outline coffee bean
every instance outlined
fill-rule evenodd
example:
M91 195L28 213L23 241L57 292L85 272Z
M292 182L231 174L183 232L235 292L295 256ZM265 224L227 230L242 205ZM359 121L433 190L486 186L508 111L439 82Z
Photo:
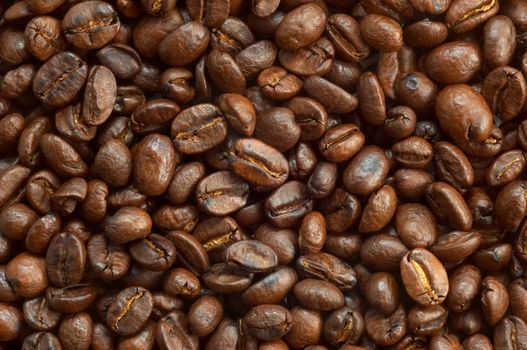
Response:
M449 287L447 274L444 267L438 259L430 252L422 248L415 248L406 254L401 261L401 276L403 280L403 284L410 297L418 304L424 306L441 304L445 299L448 293Z
M106 322L109 328L121 335L130 335L136 332L142 327L149 317L153 307L153 301L151 293L143 288L139 287L131 287L121 291L109 307L106 318Z
M498 4L495 2L482 2L478 0L469 2L454 0L445 15L445 23L453 32L460 33L467 32L485 21L489 18L495 15L498 11Z
M117 33L120 27L120 21L117 14L111 5L103 1L90 1L78 4L70 8L64 17L63 22L64 33L68 42L76 47L83 49L94 49L102 47L113 39Z

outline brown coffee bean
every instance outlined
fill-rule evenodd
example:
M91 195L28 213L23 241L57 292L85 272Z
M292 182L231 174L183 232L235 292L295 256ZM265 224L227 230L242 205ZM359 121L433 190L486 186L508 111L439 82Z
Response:
M248 331L255 337L260 340L273 340L281 338L290 331L293 324L291 313L285 308L279 305L264 304L253 307L243 318L243 322Z
M296 50L287 50L283 49L278 52L278 59L284 68L295 74L302 75L311 75L313 74L324 75L330 72L335 54L335 49L329 40L322 37L309 46Z
M326 25L326 16L322 8L315 4L310 3L298 7L288 13L280 23L275 33L275 39L278 46L283 49L294 50L307 46L315 42L321 35L325 29Z
M451 232L440 236L435 244L430 249L440 260L448 262L458 262L474 253L479 247L481 243L481 233L475 232L453 231Z
M359 226L359 232L363 233L379 231L391 221L396 211L397 205L397 196L394 189L391 186L385 185L370 196L366 205L363 210Z
M86 263L86 250L83 242L74 234L65 233L61 233L54 236L49 245L46 255L46 266L50 282L57 287L63 287L80 282L83 276Z
M199 104L186 109L179 113L173 121L171 127L171 134L177 150L186 154L190 154L201 153L211 149L224 141L227 133L227 124L218 107L211 104Z
M308 197L306 191L306 186L298 181L290 181L283 184L269 195L265 202L265 213L268 219L275 225L279 227L290 227L300 222L303 216L313 210L313 200Z
M291 290L297 281L297 274L294 269L286 266L271 273L261 280L255 283L245 290L242 295L243 303L249 306L254 306L264 304L275 304L280 302Z
M482 93L495 115L505 121L510 120L517 116L522 109L527 93L527 86L524 78L520 71L510 67L498 67L490 72L485 78L482 89Z
M48 279L46 271L46 260L42 257L24 252L11 259L5 268L5 279L15 293L20 296L26 298L32 298L41 294L48 287Z
M180 156L176 151L171 140L166 136L158 134L150 134L137 143L133 153L133 161L132 172L134 183L138 190L147 195L154 196L159 195L165 192L170 184L170 181L176 167L180 161Z
M473 221L471 213L465 201L459 192L451 186L442 182L435 182L428 186L426 193L427 202L433 212L439 220L449 224L453 229L457 229L467 231L471 229Z
M385 346L393 345L401 339L405 335L407 326L407 316L403 306L399 305L395 312L389 315L385 315L379 311L373 308L367 309L364 319L366 332L375 343Z
M130 335L137 332L145 323L149 317L153 307L153 301L151 293L146 289L139 287L131 287L121 291L109 307L106 318L106 322L109 328L120 335Z
M321 77L315 75L311 75L304 80L303 88L307 95L321 103L326 108L327 112L342 113L347 113L351 112L357 108L358 102L356 97L340 87Z
M89 1L77 4L70 8L64 17L63 22L64 33L69 43L81 49L94 49L102 47L112 40L120 29L120 21L118 15L109 3L102 1Z
M461 41L453 41L441 45L437 47L428 54L426 58L426 70L432 79L441 84L450 84L465 83L473 79L481 68L482 64L482 54L480 48L476 45L469 42Z
M424 306L441 304L445 299L448 293L449 285L447 274L444 267L438 259L430 252L422 248L415 248L406 254L401 261L401 276L403 280L403 284L410 297L418 304Z
M406 203L398 206L395 215L395 226L399 236L404 243L410 248L425 248L429 247L435 242L438 235L438 229L436 221L431 211L424 205L416 203Z
M491 1L487 3L480 0L463 1L457 0L453 0L451 5L445 15L445 24L453 31L457 33L464 33L474 28L496 14L499 9L499 3Z
M343 182L346 190L353 194L364 195L368 195L375 191L381 187L389 171L389 161L382 149L376 146L368 146L361 149L361 150L351 161L345 169L343 175Z
M223 307L219 300L215 297L205 295L194 302L191 307L188 315L189 323L189 327L192 333L201 336L205 336L211 333L217 326L221 320L223 312Z
M159 56L163 62L172 66L181 67L190 64L198 59L208 47L210 36L209 30L199 22L191 21L180 26L176 29L170 32L160 43L158 47Z
M403 32L399 24L391 18L386 16L375 14L370 14L363 19L360 23L360 32L363 39L370 47L382 52L392 52L399 51L403 45Z
M359 108L362 116L369 124L376 125L382 125L386 119L386 113L385 96L381 86L375 74L371 72L365 72L360 77L357 90L359 100L361 101Z
M313 310L324 311L334 310L344 305L344 298L341 291L334 285L326 281L314 279L306 279L296 283L293 289L293 292L297 300L303 305Z
M507 289L499 280L492 276L487 276L482 283L481 300L483 313L487 322L491 325L495 325L504 315L507 310L509 303L509 298Z
M136 207L122 207L112 216L107 218L104 225L106 236L116 244L123 244L138 239L145 238L150 233L152 225L151 219L147 212Z
M448 34L448 29L444 23L427 18L422 20L415 22L404 28L404 38L406 43L411 46L417 48L433 48L444 42L447 38Z

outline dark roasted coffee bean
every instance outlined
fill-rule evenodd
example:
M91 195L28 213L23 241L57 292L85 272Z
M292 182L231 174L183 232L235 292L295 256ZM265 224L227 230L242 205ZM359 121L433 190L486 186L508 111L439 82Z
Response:
M310 75L314 74L323 75L330 72L335 54L335 50L330 41L323 37L308 46L297 50L287 50L283 49L278 52L278 59L285 68L293 73L300 75Z
M153 307L153 301L151 293L146 289L139 287L131 287L121 291L109 307L106 318L106 322L109 328L120 335L130 335L137 332L145 323L149 317Z
M403 33L400 25L396 21L389 17L377 14L370 14L363 19L360 24L360 32L363 39L368 45L377 50L383 52L392 52L399 51L403 45Z
M498 279L492 276L487 276L482 283L481 300L483 313L486 321L491 325L495 325L504 315L507 310L509 303L509 298L507 289Z
M366 332L375 343L385 346L392 345L399 341L406 333L407 323L407 315L402 305L400 305L391 315L385 315L379 311L373 308L367 310L364 319Z
M381 187L389 171L389 161L386 155L382 149L376 146L368 146L361 149L361 150L351 161L345 169L343 173L343 182L346 189L351 193L361 195L368 195Z
M197 22L191 21L180 26L168 34L160 43L158 47L159 56L164 63L174 66L184 66L197 60L207 48L210 38L209 30L203 25Z
M326 281L315 279L306 279L296 283L293 290L295 296L299 303L313 310L324 311L334 310L344 305L344 298L342 292L334 285Z
M401 275L405 289L411 298L420 305L424 306L441 304L445 299L448 293L449 285L447 274L444 267L438 259L430 252L422 248L416 248L405 255L401 262Z
M511 67L498 67L490 72L485 78L482 89L482 93L494 114L503 120L507 121L512 119L518 115L524 106L524 101L527 94L527 86L524 78L520 71Z
M199 104L184 110L178 114L171 124L171 132L176 149L183 153L190 154L201 153L210 149L224 141L227 131L227 124L219 108L211 104Z
M445 15L445 23L453 32L460 33L466 32L485 22L487 19L495 15L499 9L499 4L494 1L487 2L479 0L464 1L462 0L453 0L451 5Z
M282 185L267 197L265 204L265 212L268 219L275 225L279 227L290 227L300 222L303 216L313 210L313 200L309 198L306 192L306 186L300 182L296 181L290 181Z
M99 48L105 45L113 39L117 33L120 27L120 21L116 12L109 3L102 1L87 1L87 2L76 4L64 15L63 24L64 33L68 42L77 47L83 49L92 49Z
M53 237L47 250L46 259L48 275L51 283L58 287L63 287L80 282L82 278L86 264L86 250L84 244L75 234L65 233L61 233Z
M88 74L88 68L85 62L72 52L63 52L55 55L43 64L37 72L33 81L33 92L42 102L55 107L65 106L77 97L84 84Z
M285 266L270 274L266 277L250 286L250 287L243 292L242 299L245 304L249 306L254 306L262 304L272 304L279 303L291 290L297 281L297 274L294 269Z

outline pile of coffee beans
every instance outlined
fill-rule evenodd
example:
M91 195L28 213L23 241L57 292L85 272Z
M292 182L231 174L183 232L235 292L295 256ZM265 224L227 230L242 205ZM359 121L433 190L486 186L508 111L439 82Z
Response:
M151 350L383 350L527 350L527 0L177 0L1 0L0 5L0 350Z

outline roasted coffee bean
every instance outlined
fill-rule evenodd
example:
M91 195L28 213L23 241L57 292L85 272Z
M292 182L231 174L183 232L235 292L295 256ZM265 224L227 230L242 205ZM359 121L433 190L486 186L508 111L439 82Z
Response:
M209 30L199 22L191 21L180 26L176 29L170 32L160 43L158 47L159 56L163 62L172 66L177 66L182 67L197 60L207 48L210 38Z
M35 298L29 299L23 303L23 311L24 321L33 329L40 331L45 331L50 330L57 326L62 316L60 312L53 309L48 301L44 297L40 296Z
M250 286L254 275L251 273L246 272L237 268L223 263L219 263L211 266L211 269L203 275L203 281L209 288L218 293L238 293L242 292Z
M180 296L191 299L198 296L201 288L200 279L193 273L189 270L184 268L176 268L168 271L165 275L163 282L163 288L164 292L168 293L174 296Z
M335 50L330 41L323 37L308 46L297 50L287 50L283 49L278 52L278 59L285 68L293 73L300 75L307 75L316 74L323 75L330 72L335 54Z
M507 121L512 119L518 115L524 106L524 101L527 94L527 86L524 78L520 71L510 67L498 67L490 72L485 78L482 89L482 93L495 115L503 120Z
M513 39L516 35L516 29L513 22L509 17L499 15L489 19L484 26L483 43L483 53L485 61L485 65L490 69L508 65L513 55L516 45L516 41Z
M489 18L495 15L499 9L499 4L494 1L487 2L478 0L474 1L474 0L468 2L457 0L453 0L451 5L445 13L445 24L453 31L457 33L464 33L474 28L484 22Z
M37 296L43 292L48 286L48 277L46 272L47 264L45 259L39 256L24 252L19 254L11 259L5 267L5 278L6 282L15 293L20 296L26 298L32 298Z
M165 192L169 185L171 178L176 167L180 160L180 156L174 149L173 144L167 136L156 134L150 134L144 138L137 145L133 153L133 165L132 172L134 183L138 190L147 195L159 195Z
M386 113L385 96L377 77L374 73L369 72L365 72L360 77L357 90L359 100L362 101L359 107L362 116L369 124L376 125L382 125L386 119Z
M33 93L44 103L56 107L65 106L77 97L84 84L88 74L88 68L86 63L74 53L65 51L57 54L44 63L36 73L33 82Z
M111 280L120 278L127 272L130 266L130 257L124 249L108 241L108 239L103 235L98 234L92 236L88 242L86 247L88 260L92 269L104 280Z
M106 236L116 244L123 244L138 239L145 238L150 233L152 226L152 221L148 213L143 210L136 207L122 207L112 216L107 218L104 224Z
M154 271L163 271L168 269L173 264L176 259L176 250L172 242L163 236L156 234L150 234L149 236L139 241L134 242L129 246L130 256L140 265Z
M433 306L415 306L408 312L408 327L414 334L423 336L435 334L447 323L448 310L443 305L435 305Z
M389 171L389 161L386 155L382 149L376 146L368 146L361 149L359 153L354 157L345 169L343 173L343 182L346 189L351 193L359 195L369 195L381 187Z
M366 332L373 341L377 344L385 346L393 345L401 339L405 335L407 326L407 315L402 305L400 305L391 315L386 315L373 308L366 311L364 319Z
M420 305L425 306L441 304L445 299L449 290L449 284L447 274L444 267L438 259L430 252L422 248L415 248L406 254L401 261L401 275L405 289L411 298Z
M267 271L275 267L278 263L276 253L268 246L256 240L244 240L232 244L227 250L225 254L225 259L228 264L239 268L248 272L262 272Z
M200 336L204 336L210 334L217 326L221 320L223 309L221 302L215 297L205 295L193 303L189 311L189 327L193 334Z
M334 310L344 305L344 298L342 292L334 285L326 281L315 279L306 279L296 283L293 289L294 294L299 303L313 310L324 311Z
M481 299L482 309L485 319L490 325L494 325L501 320L507 310L509 303L509 298L507 289L498 279L492 276L487 276L482 283Z
M116 12L109 3L102 1L88 1L88 2L76 4L68 10L63 19L63 27L65 36L69 43L81 49L94 49L102 47L112 40L116 35L120 27L120 21Z
M86 284L76 284L61 288L57 288L49 287L46 291L46 302L55 310L66 313L76 313L86 309L94 303L98 295L98 289L94 285Z
M153 307L153 301L151 293L143 288L139 287L131 287L121 291L109 307L106 318L106 322L109 328L121 335L130 335L138 331L142 327L149 317Z
M495 201L495 212L496 218L502 227L509 230L516 230L519 226L523 217L524 217L527 209L527 204L525 201L525 191L527 187L527 183L521 180L514 180L500 190Z
M431 211L424 205L416 203L400 204L395 213L395 227L401 240L410 248L426 248L431 246L435 242L438 235L438 229L436 221Z
M437 82L443 84L450 84L465 83L471 80L478 72L481 68L482 64L482 54L479 47L473 43L462 41L455 41L443 44L437 47L426 56L426 69L429 76Z
M277 188L266 200L265 205L265 212L268 219L275 225L279 227L290 227L300 222L303 216L313 210L313 200L309 198L306 192L306 186L300 182L296 181L289 181Z
M190 154L201 153L208 150L220 144L225 139L227 131L227 125L223 116L220 112L219 108L210 104L199 104L184 110L178 114L172 123L171 130L172 137L177 150L183 153Z
M426 191L426 199L433 213L441 220L449 224L454 229L467 231L471 228L473 221L471 213L465 201L459 192L451 186L442 182L436 182L429 185Z
M178 253L179 260L183 260L183 263L197 273L200 274L208 271L210 267L209 258L206 251L208 247L207 242L210 246L210 241L206 242L202 245L198 239L192 235L182 231L172 231L166 236L173 244ZM199 228L197 228L195 232L196 236L199 237L198 232Z
M289 150L298 142L301 134L301 127L296 123L294 113L287 108L281 107L273 107L257 115L256 120L255 132L253 136L282 152Z
M387 16L376 14L370 14L363 19L360 24L360 33L366 43L371 47L382 52L393 52L398 51L402 48L403 42L403 32L399 24L391 18Z
M84 244L75 234L65 233L61 233L54 236L49 245L46 255L46 265L49 279L52 284L58 287L63 287L80 282L83 276L86 263L86 250Z
M261 280L255 283L243 292L242 297L243 303L249 306L254 306L264 304L275 304L280 302L291 290L297 281L297 274L294 269L287 267L282 267Z
M343 14L336 14L328 18L326 31L329 38L332 42L339 56L348 61L359 62L367 58L370 54L370 50L368 46L364 41L359 34L359 24L353 17Z
M327 160L334 162L342 162L352 158L362 147L364 145L365 139L364 135L356 125L349 123L351 124L341 124L326 131L320 140L319 145L319 151Z
M483 97L466 85L451 85L440 92L436 100L436 114L443 129L458 142L465 140L472 140L482 141L489 137L493 125L492 120L492 114L488 106ZM454 117L458 123L451 123L449 119Z
M411 46L417 48L431 48L437 46L445 41L448 35L448 29L444 23L427 18L411 24L404 28L404 38L406 43Z
M430 249L440 260L448 262L458 262L474 253L479 248L481 241L481 233L475 232L453 231L451 232L440 236L435 243Z
M260 340L270 340L279 339L290 331L293 324L291 313L286 309L280 305L265 304L256 306L247 312L243 319L243 322L248 331L255 337Z
M198 205L203 211L211 215L227 215L241 208L246 204L249 193L249 187L247 183L234 176L230 171L221 171L212 174L202 179L198 184L195 192Z
M315 42L321 35L325 29L326 25L326 16L322 8L315 4L305 4L300 6L288 13L280 23L275 33L275 39L278 46L283 49L294 50L307 46Z
M321 77L315 75L311 75L304 80L303 88L308 96L316 100L324 106L328 112L341 113L347 113L351 112L357 108L358 101L356 97L340 87Z
M386 234L377 234L370 237L363 242L361 249L361 260L368 266L375 270L386 271L392 271L398 269L400 262L404 255L408 253L408 249L399 238Z
M394 189L390 185L385 185L371 195L366 205L363 209L361 219L359 225L359 231L362 233L379 231L383 228L390 222L394 215L397 207L397 197Z

